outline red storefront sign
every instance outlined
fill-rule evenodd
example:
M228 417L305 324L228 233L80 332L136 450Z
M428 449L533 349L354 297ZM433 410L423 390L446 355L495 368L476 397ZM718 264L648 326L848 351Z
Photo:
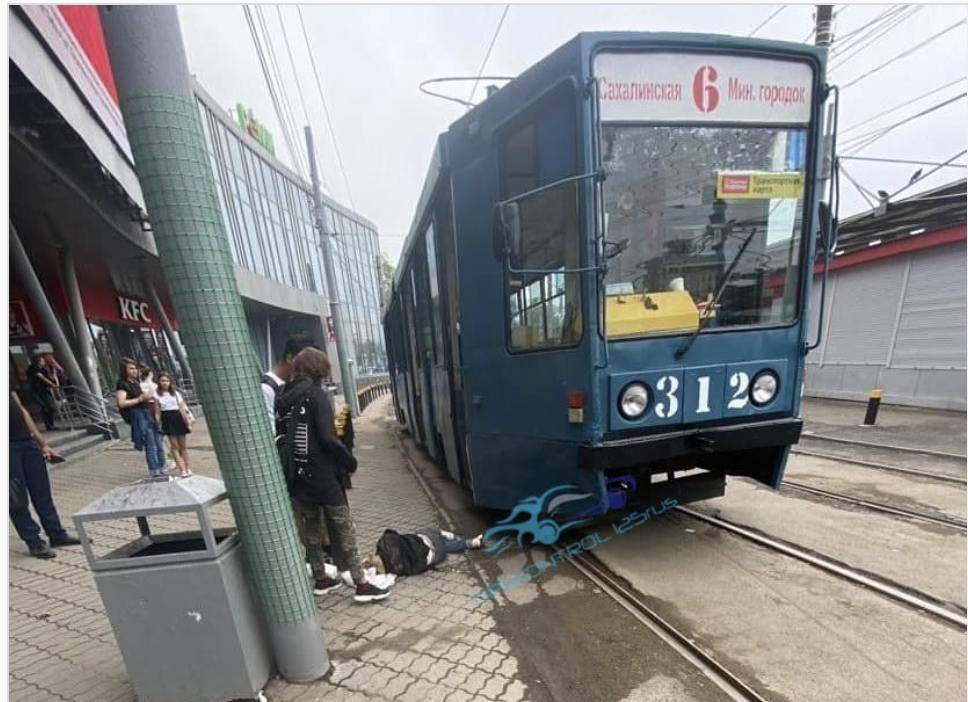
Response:
M81 296L85 318L91 321L113 323L140 328L162 329L160 316L150 301L125 293L119 293L114 290L106 273L79 266L77 271ZM10 339L43 339L47 337L39 316L16 275L12 274L9 282L10 304ZM45 289L49 301L54 311L63 316L70 316L70 311L66 294L59 278L47 278ZM179 328L164 291L159 290L166 313L174 328ZM22 333L30 336L15 335L15 326Z

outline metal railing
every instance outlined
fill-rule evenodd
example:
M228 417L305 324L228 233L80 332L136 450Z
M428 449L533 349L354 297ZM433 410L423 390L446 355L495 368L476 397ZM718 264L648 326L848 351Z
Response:
M390 385L389 378L388 377L372 382L357 390L357 396L361 413L371 402L379 397L390 392Z
M55 405L55 414L62 425L72 431L79 428L89 428L94 430L108 438L118 438L118 432L115 423L122 420L116 410L112 412L111 406L105 399L76 386L53 388L51 391Z

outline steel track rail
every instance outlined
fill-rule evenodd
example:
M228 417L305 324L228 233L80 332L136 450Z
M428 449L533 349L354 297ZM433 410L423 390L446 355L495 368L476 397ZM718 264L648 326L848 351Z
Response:
M803 439L842 444L867 448L878 449L923 455L961 461L963 462L968 460L968 456L953 453L921 448L909 447L883 444L872 442L868 442L852 439L847 439L810 433L805 433L800 437Z
M894 584L861 573L853 569L786 543L776 540L730 522L680 506L675 508L679 512L735 534L753 542L779 552L849 581L863 586L889 598L916 608L963 629L968 629L968 618L963 614L952 611L939 605L929 595L913 593Z
M849 496L793 481L784 480L782 486L789 487L804 492L835 500L857 505L873 511L881 512L932 523L963 531L968 531L968 524L963 520L949 516L934 515Z
M721 664L708 652L649 607L637 592L613 573L595 557L586 553L573 557L570 561L572 565L667 644L697 668L712 682L736 702L769 702Z
M893 472L955 484L963 486L968 484L968 479L931 472L924 471L857 459L805 449L799 446L791 448L791 452L798 455L805 455L832 461L851 464L878 470Z

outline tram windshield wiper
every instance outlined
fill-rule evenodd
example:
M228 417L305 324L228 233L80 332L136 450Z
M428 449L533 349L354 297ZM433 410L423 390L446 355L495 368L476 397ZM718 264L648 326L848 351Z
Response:
M717 290L712 300L705 309L704 314L699 321L697 328L683 346L676 351L674 355L677 360L681 359L689 350L705 325L707 321L711 317L710 312L714 309L725 289L746 249L757 232L757 228L753 228L748 236L746 237L737 253L730 263Z

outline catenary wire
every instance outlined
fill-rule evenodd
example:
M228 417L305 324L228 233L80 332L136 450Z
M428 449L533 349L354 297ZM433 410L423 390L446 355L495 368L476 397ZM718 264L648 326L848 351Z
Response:
M500 19L485 55L472 88L468 102L473 104L473 98L480 80L497 39L503 26L506 17L510 8L509 4L505 6Z
M256 17L262 30L270 67L273 72L274 78L278 86L285 118L292 136L294 145L298 143L298 131L295 120L284 78L276 58L272 37L261 6L256 5ZM297 169L303 177L308 177L308 168L300 148L292 155L297 165Z
M892 7L878 15L863 25L839 37L839 44L850 44L849 40L853 37L876 24L893 15L909 6L896 6ZM835 49L834 53L838 53Z
M850 160L904 164L915 165L920 165L939 166L953 168L968 168L968 166L961 164L941 163L937 162L901 159L870 157L840 156L840 160Z
M898 128L915 120L925 116L955 102L965 98L968 93L961 94L936 104L925 110L886 127L849 139L842 145L848 155L855 155Z
M892 27L892 23L911 7L906 5L896 7L886 11L864 26L846 35L837 38L837 42L830 55L840 60L844 54L852 50L863 42L883 31L887 27L888 32Z
M968 20L960 20L918 44L896 55L887 61L866 72L839 88L843 91L895 62L912 54L922 48L932 43L954 29L961 25L965 24Z
M866 49L909 20L924 7L918 6L913 8L905 14L898 15L882 26L868 34L862 35L854 45L845 51L843 49L837 55L837 59L829 70L833 71L847 64Z
M938 92L946 88L966 80L967 76L962 77L945 84L934 89L915 98L908 100L878 114L865 119L840 131L841 136L871 122L898 110L910 104L917 102Z
M291 136L287 127L275 88L272 81L265 56L259 39L257 30L248 6L244 5L242 7L247 21L260 64L270 95L287 147L294 160L297 153L294 147Z
M336 157L344 182L351 207L355 209L354 199L341 154L338 141L324 95L319 74L309 39L300 5L296 5L302 32L312 67L316 85L323 108L326 120L334 146Z
M306 125L310 125L312 121L309 114L299 78L298 71L293 56L290 43L283 16L281 10L281 6L276 5L276 9L287 53L292 70L304 116ZM316 159L319 164L318 172L325 190L329 189L327 179L323 171L321 159Z
M857 182L845 169L842 164L838 165L840 171L848 180L869 204L873 208L875 207L875 203L868 195L866 189Z
M764 27L784 10L788 5L782 5L772 13L755 28L750 32L748 36L753 37L758 31Z
M966 154L968 150L962 150L950 158L942 164L921 175L920 177L910 182L889 196L889 199L893 199L896 196L939 170L946 165Z

